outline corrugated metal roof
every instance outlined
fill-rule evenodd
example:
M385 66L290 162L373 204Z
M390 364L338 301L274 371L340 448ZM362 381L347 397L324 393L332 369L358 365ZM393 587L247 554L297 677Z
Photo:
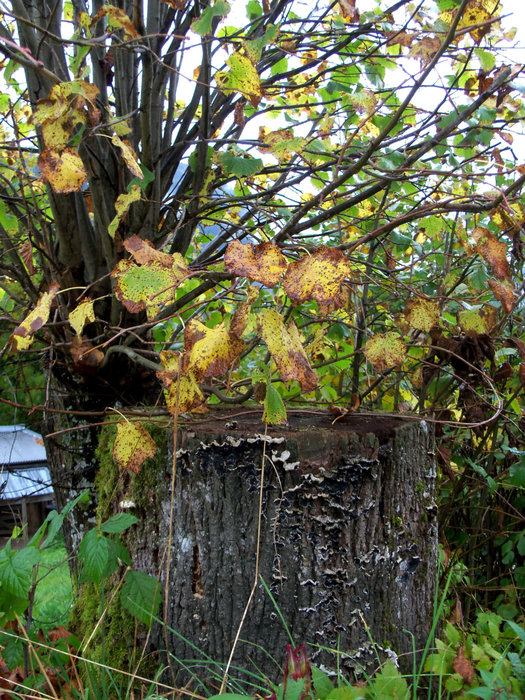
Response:
M46 466L38 468L31 468L13 471L2 471L0 474L0 488L2 492L0 496L1 500L21 499L23 497L53 495L53 489L51 483L49 471ZM6 482L5 487L2 486Z
M35 432L26 428L23 424L13 426L0 426L0 465L13 466L24 465L32 463L45 463L47 459L42 436Z
M53 495L53 491L49 471L46 465L47 458L42 437L37 433L28 429L23 424L13 426L0 426L0 500L20 499L23 497Z

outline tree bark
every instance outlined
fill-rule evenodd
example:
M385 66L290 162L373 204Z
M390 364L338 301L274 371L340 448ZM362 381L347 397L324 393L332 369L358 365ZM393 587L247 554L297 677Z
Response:
M279 679L279 669L267 651L280 665L289 639L279 616L287 623L295 644L309 643L313 662L335 670L336 655L321 648L340 649L339 669L347 673L361 666L371 670L378 664L376 653L398 657L403 668L411 669L412 634L416 649L423 648L431 627L437 572L437 534L434 489L435 470L432 432L424 421L355 415L333 423L331 417L301 413L284 426L269 427L267 435L254 414L230 418L223 416L191 423L179 431L171 542L168 538L170 516L169 469L141 493L141 503L149 503L142 514L142 525L134 530L130 544L136 567L157 574L169 543L171 550L168 608L164 613L169 628L168 647L173 659L184 660L200 678L217 676L217 669L207 665L204 657L226 663L255 579L257 555L259 577L255 594L246 615L234 657L234 665L252 672L262 670L271 680ZM260 478L265 446L260 545L257 551ZM152 636L158 649L165 648L166 633L159 627ZM194 666L186 660L201 658Z

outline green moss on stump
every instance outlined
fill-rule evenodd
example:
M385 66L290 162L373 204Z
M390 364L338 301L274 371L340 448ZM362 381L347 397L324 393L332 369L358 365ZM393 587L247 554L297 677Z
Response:
M169 470L168 455L169 432L156 424L146 426L157 446L156 455L144 463L139 474L121 470L113 458L113 447L116 434L116 425L114 421L105 424L101 429L96 453L98 468L95 484L97 502L96 517L99 524L121 510L118 503L129 498L135 505L133 512L140 519L151 516L151 496L162 490ZM136 623L135 618L122 608L119 593L112 601L87 650L87 658L114 668L129 671L141 655L140 641L146 637L146 626ZM97 624L114 588L124 573L123 569L103 583L84 583L80 585L72 613L70 628L80 639L87 640ZM158 667L157 659L149 656L142 663L138 673L146 677L153 677ZM126 546L126 532L120 537ZM135 639L139 647L134 651Z

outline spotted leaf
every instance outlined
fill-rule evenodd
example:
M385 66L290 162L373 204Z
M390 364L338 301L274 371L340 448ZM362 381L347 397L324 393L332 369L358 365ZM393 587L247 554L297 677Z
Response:
M317 375L310 365L300 339L296 325L292 322L286 326L283 317L275 310L270 309L260 313L258 317L258 325L261 336L267 347L279 370L281 378L284 382L295 380L299 382L303 391L310 392L317 386L318 380Z
M348 299L348 295L343 286L344 280L350 276L350 267L345 257L339 250L325 246L321 246L312 253L289 265L283 281L283 288L293 303L297 305L314 299L318 304L320 312L325 313L344 306Z
M394 367L400 366L404 361L406 354L406 346L400 337L395 332L390 332L383 335L379 334L374 335L367 341L364 351L366 357L378 372L381 372Z
M420 298L410 299L405 308L405 317L407 322L411 328L417 329L425 332L429 332L431 328L439 323L440 317L440 308L438 303L430 300Z
M113 456L117 463L123 468L139 473L142 465L146 459L153 457L156 452L156 445L146 428L140 423L133 423L126 421L122 421L117 424L117 432L113 449Z
M34 339L34 334L48 321L51 305L59 289L59 285L52 283L48 292L45 292L39 299L35 307L14 331L9 339L9 344L11 351L18 351L27 349L32 343Z
M221 323L213 328L209 328L195 319L191 319L186 326L184 335L185 351L183 358L183 373L192 372L197 380L220 376L226 373L245 347L245 344Z
M276 244L270 242L266 242L256 245L249 243L243 244L237 239L228 244L224 258L226 268L230 273L248 278L269 287L273 286L279 282L287 267L287 261Z

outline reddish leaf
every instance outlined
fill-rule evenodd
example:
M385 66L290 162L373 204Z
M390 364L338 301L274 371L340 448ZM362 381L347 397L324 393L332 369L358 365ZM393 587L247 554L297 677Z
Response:
M475 678L475 673L473 668L470 662L464 655L463 647L459 647L457 655L453 661L453 666L454 672L460 675L466 684L470 685L474 682Z
M26 240L23 245L19 247L18 251L22 259L26 266L27 270L30 275L34 274L36 270L33 263L32 252L32 246L29 240Z
M507 247L504 242L500 241L484 227L478 227L473 230L472 236L476 242L476 249L483 259L488 263L495 275L500 280L510 281L511 273L510 267L507 258Z
M71 345L70 352L73 362L73 368L76 373L81 374L94 374L104 359L104 353L93 346L91 342L76 335L73 339Z
M259 295L259 290L255 287L247 287L247 300L238 305L233 316L230 326L230 331L236 338L241 338L247 326L252 305Z
M511 284L507 282L499 282L489 279L487 282L495 297L500 302L505 313L508 314L512 312L516 303L515 291Z
M525 360L525 342L518 338L507 338L504 342L504 347L513 347L517 349L520 356L522 360Z

